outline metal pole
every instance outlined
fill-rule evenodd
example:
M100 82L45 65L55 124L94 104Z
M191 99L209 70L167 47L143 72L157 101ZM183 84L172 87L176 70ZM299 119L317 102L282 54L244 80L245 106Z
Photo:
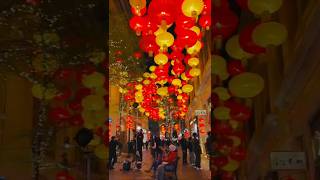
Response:
M90 168L91 164L90 158L89 154L86 155L87 163L87 178L85 179L90 180L91 178L90 179L91 176L91 166Z

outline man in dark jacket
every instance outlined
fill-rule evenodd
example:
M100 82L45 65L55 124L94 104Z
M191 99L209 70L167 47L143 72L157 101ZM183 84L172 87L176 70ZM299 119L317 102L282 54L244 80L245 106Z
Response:
M139 153L140 159L142 162L142 155L143 141L144 136L143 134L143 130L141 129L138 133L136 137L137 139L137 150Z
M182 150L183 156L183 164L187 164L187 155L188 143L183 134L182 137L180 141L180 145Z
M195 160L194 155L193 148L192 137L189 137L188 142L189 156L189 161L191 165L194 165L194 158Z
M195 166L197 169L201 169L201 156L202 152L199 139L198 138L196 133L193 133L193 142L192 140L194 155L195 153Z
M113 167L115 162L117 162L117 156L116 151L118 144L117 140L116 140L114 135L113 137L112 135L111 140L109 143L109 169L114 169L114 167Z

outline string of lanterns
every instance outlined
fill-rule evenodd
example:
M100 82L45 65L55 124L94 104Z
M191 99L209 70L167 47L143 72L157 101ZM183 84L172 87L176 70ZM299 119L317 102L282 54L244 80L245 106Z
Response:
M246 68L247 60L261 54L266 53L268 48L281 45L287 39L287 30L282 24L269 20L271 14L277 11L281 6L282 0L275 0L266 2L257 0L237 0L236 2L242 11L250 11L259 19L242 27L239 33L235 34L238 29L239 19L236 13L232 11L228 0L218 0L213 2L213 29L212 33L214 42L214 46L212 58L212 75L217 80L212 90L211 101L212 99L213 115L214 118L212 131L216 137L214 144L216 150L215 155L212 159L212 167L214 175L218 175L225 180L233 180L235 177L235 172L239 169L241 161L245 159L247 152L245 142L246 136L243 129L244 123L248 122L252 116L251 108L243 103L245 100L259 95L264 88L264 79L256 73L246 72ZM223 54L224 49L227 55Z
M196 67L200 64L199 53L203 46L202 39L205 30L209 30L211 25L211 4L210 0L181 0L177 1L161 0L152 0L148 6L145 0L130 0L131 9L133 16L129 22L130 28L135 32L137 36L141 36L139 44L140 49L150 57L153 57L154 65L149 66L148 71L144 73L142 81L129 82L125 89L120 90L124 95L126 101L132 103L137 103L137 107L141 113L154 120L165 120L167 111L162 106L163 103L176 104L180 110L174 113L173 117L177 119L184 119L188 110L187 105L188 105L189 95L194 89L192 85L188 83L191 79L200 75L201 71Z

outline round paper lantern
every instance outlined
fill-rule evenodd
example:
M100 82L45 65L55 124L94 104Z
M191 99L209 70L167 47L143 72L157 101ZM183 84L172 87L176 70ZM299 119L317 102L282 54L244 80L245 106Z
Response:
M187 84L182 87L182 91L186 93L189 93L193 91L193 86L189 84Z
M177 86L181 86L181 80L179 79L175 79L172 81L172 85Z
M253 97L257 95L263 90L264 86L264 81L258 74L247 72L246 72L239 75L233 77L229 82L229 89L232 95L242 98L249 98Z
M239 35L235 35L228 40L226 44L226 50L229 56L235 59L237 59L241 60L251 58L253 55L249 53L248 53L242 49L239 43Z
M239 167L239 162L238 162L234 160L229 160L228 164L227 164L221 168L223 170L228 172L232 172L236 171Z
M226 9L220 8L219 9L215 9L215 14L214 12L212 17L213 33L213 38L217 38L226 39L230 37L237 29L239 21L239 19L237 15L232 11L230 9Z
M59 122L69 119L71 117L70 112L66 109L62 107L58 107L50 109L48 113L49 119L55 122Z
M252 36L254 42L259 45L263 47L268 47L266 46L272 45L277 46L282 44L286 39L288 34L287 30L285 26L279 23L275 22L267 22L259 25L254 29Z
M213 89L213 92L217 94L219 98L220 99L224 101L225 101L231 98L231 97L227 89L223 87L217 87Z
M199 21L199 25L203 28L207 30L209 30L211 26L211 15L204 15L200 17Z
M154 58L155 63L159 65L164 65L168 62L168 58L165 54L161 53L157 54Z
M220 156L218 157L214 157L213 160L213 164L219 167L225 166L228 162L228 158L224 156Z
M156 41L157 45L161 47L163 51L166 51L168 47L172 46L174 41L174 37L171 33L167 32L163 32L165 33L162 33L157 36L156 37Z
M56 100L60 101L64 101L70 98L72 94L72 92L70 88L66 88L66 89L57 94L54 98Z
M159 47L155 41L156 36L152 35L148 35L146 36L142 36L142 37L139 43L139 47L151 57L159 48Z
M101 73L95 72L91 74L84 77L82 81L83 85L88 88L94 88L101 87L103 86L105 81L105 76Z
M249 53L255 54L259 54L264 53L266 52L266 48L260 46L253 41L252 35L254 30L260 23L261 22L257 22L257 23L250 24L245 27L240 33L239 40L240 45L243 50Z
M144 18L139 16L134 16L130 19L129 24L131 29L135 31L138 36L140 36L142 31L144 30L142 29L146 27L145 26L146 23Z
M186 16L190 17L194 17L194 18L198 16L202 11L204 7L204 3L203 0L184 0L181 7L182 9L183 14Z
M189 73L191 73L189 74L193 77L196 77L200 75L201 74L201 70L197 68L192 68Z
M197 34L198 38L201 38L201 31L199 27L198 26L194 26L189 29L191 30Z
M279 10L282 4L282 0L270 0L266 1L256 0L248 0L248 6L249 10L255 14L259 15L263 15L263 14L267 13L271 14Z
M90 95L86 97L82 100L82 107L87 110L100 110L104 108L105 107L105 103L103 98L101 96L95 95Z
M227 70L227 65L226 60L222 57L217 55L213 55L212 57L211 66L212 64L211 73L213 74L220 75L226 72Z
M226 120L230 119L230 109L226 107L222 106L218 106L220 107L215 108L213 112L214 113L214 117L219 120Z
M162 87L157 90L157 94L161 96L167 96L168 94L168 87Z
M193 58L188 59L188 65L192 67L194 67L198 65L199 63L199 58L195 57L191 57Z
M227 65L227 69L229 74L232 76L234 76L242 73L245 72L245 68L241 61L239 60L231 60L233 61L229 61Z
M198 38L197 34L193 31L188 29L178 28L176 28L175 31L177 35L177 40L181 42L180 43L184 44L187 47L191 47L195 45L198 39Z
M154 72L156 68L156 66L150 66L149 69L151 72Z
M176 27L183 28L187 28L185 29L193 27L196 21L195 22L195 18L184 16L186 15L180 14L175 21L176 25Z
M238 147L238 148L231 149L233 150L230 152L230 157L235 160L240 161L244 160L246 157L246 153L247 155L246 149Z
M191 46L193 47L187 48L187 53L191 55L194 55L199 53L202 47L202 43L198 40L195 44L196 45Z

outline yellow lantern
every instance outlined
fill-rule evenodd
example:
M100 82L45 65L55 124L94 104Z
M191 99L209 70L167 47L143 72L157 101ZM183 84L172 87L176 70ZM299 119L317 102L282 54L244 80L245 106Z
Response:
M156 37L156 42L158 46L160 46L162 51L167 51L167 48L173 45L174 41L174 37L171 33L167 32L163 32L165 33L162 33L157 36Z
M186 93L189 93L193 91L193 86L189 84L187 84L182 87L182 91Z
M264 81L262 77L257 74L248 72L244 72L246 73L242 73L232 78L229 82L229 89L232 95L242 98L249 98L253 97L257 95L263 90L264 86Z
M236 136L229 136L228 138L232 140L233 142L233 147L237 147L240 146L242 141L240 137Z
M168 87L162 87L157 90L157 94L161 96L167 96L168 94Z
M100 88L95 88L94 90L96 95L101 96L105 96L107 93L106 89L103 87L98 87ZM123 91L125 91L124 89Z
M220 107L215 108L213 113L214 113L215 118L219 120L226 120L230 119L230 109L226 107L222 106L218 106Z
M192 67L194 67L198 65L199 63L199 58L195 57L193 57L188 60L188 65Z
M192 17L196 18L199 14L200 15L203 10L204 6L204 4L203 0L184 0L181 7L182 9L182 11L185 16Z
M189 29L191 30L197 34L197 36L199 36L201 31L199 27L198 26L194 26L191 28Z
M182 91L183 90L179 89L177 90L180 95L182 92Z
M227 89L223 87L218 87L214 89L213 92L216 93L219 97L219 99L225 101L231 98L231 97Z
M239 167L239 162L231 159L230 158L228 164L224 165L222 168L222 170L229 172L233 172L237 170Z
M162 28L159 28L158 30L154 32L154 35L157 36L162 33L166 32L167 31Z
M129 0L129 2L132 8L133 8L139 11L140 10L146 7L146 0Z
M235 120L229 120L229 122L230 126L234 129L237 129L239 126L239 122Z
M82 101L82 105L84 109L89 110L100 110L104 108L105 106L104 98L98 95L88 95L90 96L86 96Z
M267 22L259 25L254 29L252 36L254 42L259 45L263 47L268 47L266 46L272 45L277 46L282 44L286 39L288 34L287 30L285 26L279 23L275 22Z
M200 75L201 73L200 69L196 68L192 68L190 71L190 75L193 77L196 77Z
M84 77L82 80L83 85L88 88L92 88L101 87L103 86L105 81L105 76L101 73L95 72L91 74Z
M150 80L145 80L144 79L143 84L146 85L150 84Z
M172 81L172 85L177 86L181 86L181 80L179 79L173 79Z
M168 58L165 54L161 53L157 54L154 58L155 63L159 65L164 65L168 62Z
M178 100L182 100L184 98L180 95L178 95L177 98Z
M227 65L226 61L223 57L216 55L212 55L211 66L212 64L211 73L213 74L218 75L225 74L223 73L227 71Z
M191 46L193 47L187 48L187 53L191 55L194 55L199 53L202 47L202 45L200 41L199 40L194 44L196 45Z
M146 112L145 111L145 109L141 107L140 106L139 111L142 113Z
M140 84L139 84L135 86L135 89L138 90L142 90L143 86Z
M150 113L149 112L145 112L145 114L148 118L150 115Z
M147 78L150 77L150 73L146 72L144 74L143 72L143 77ZM150 68L149 67L149 69L150 69Z
M136 81L140 82L144 79L140 77L136 79L138 80Z
M223 71L220 75L218 75L221 80L225 80L229 78L229 74L227 70Z
M156 67L157 66L150 66L149 69L151 72L155 72L154 71Z
M159 80L161 81L157 81L156 83L162 85L166 84L167 82L167 80Z
M158 76L154 73L151 73L150 78L152 79L156 79L157 77Z
M181 75L181 79L185 81L188 81L190 79L186 77L185 73L182 73Z
M229 56L235 59L243 60L246 59L253 57L253 55L244 51L241 47L239 43L239 35L235 35L228 40L226 44L226 50Z
M259 15L270 14L271 14L279 10L282 4L282 0L269 0L265 1L259 0L248 0L248 6L249 10L255 14Z

